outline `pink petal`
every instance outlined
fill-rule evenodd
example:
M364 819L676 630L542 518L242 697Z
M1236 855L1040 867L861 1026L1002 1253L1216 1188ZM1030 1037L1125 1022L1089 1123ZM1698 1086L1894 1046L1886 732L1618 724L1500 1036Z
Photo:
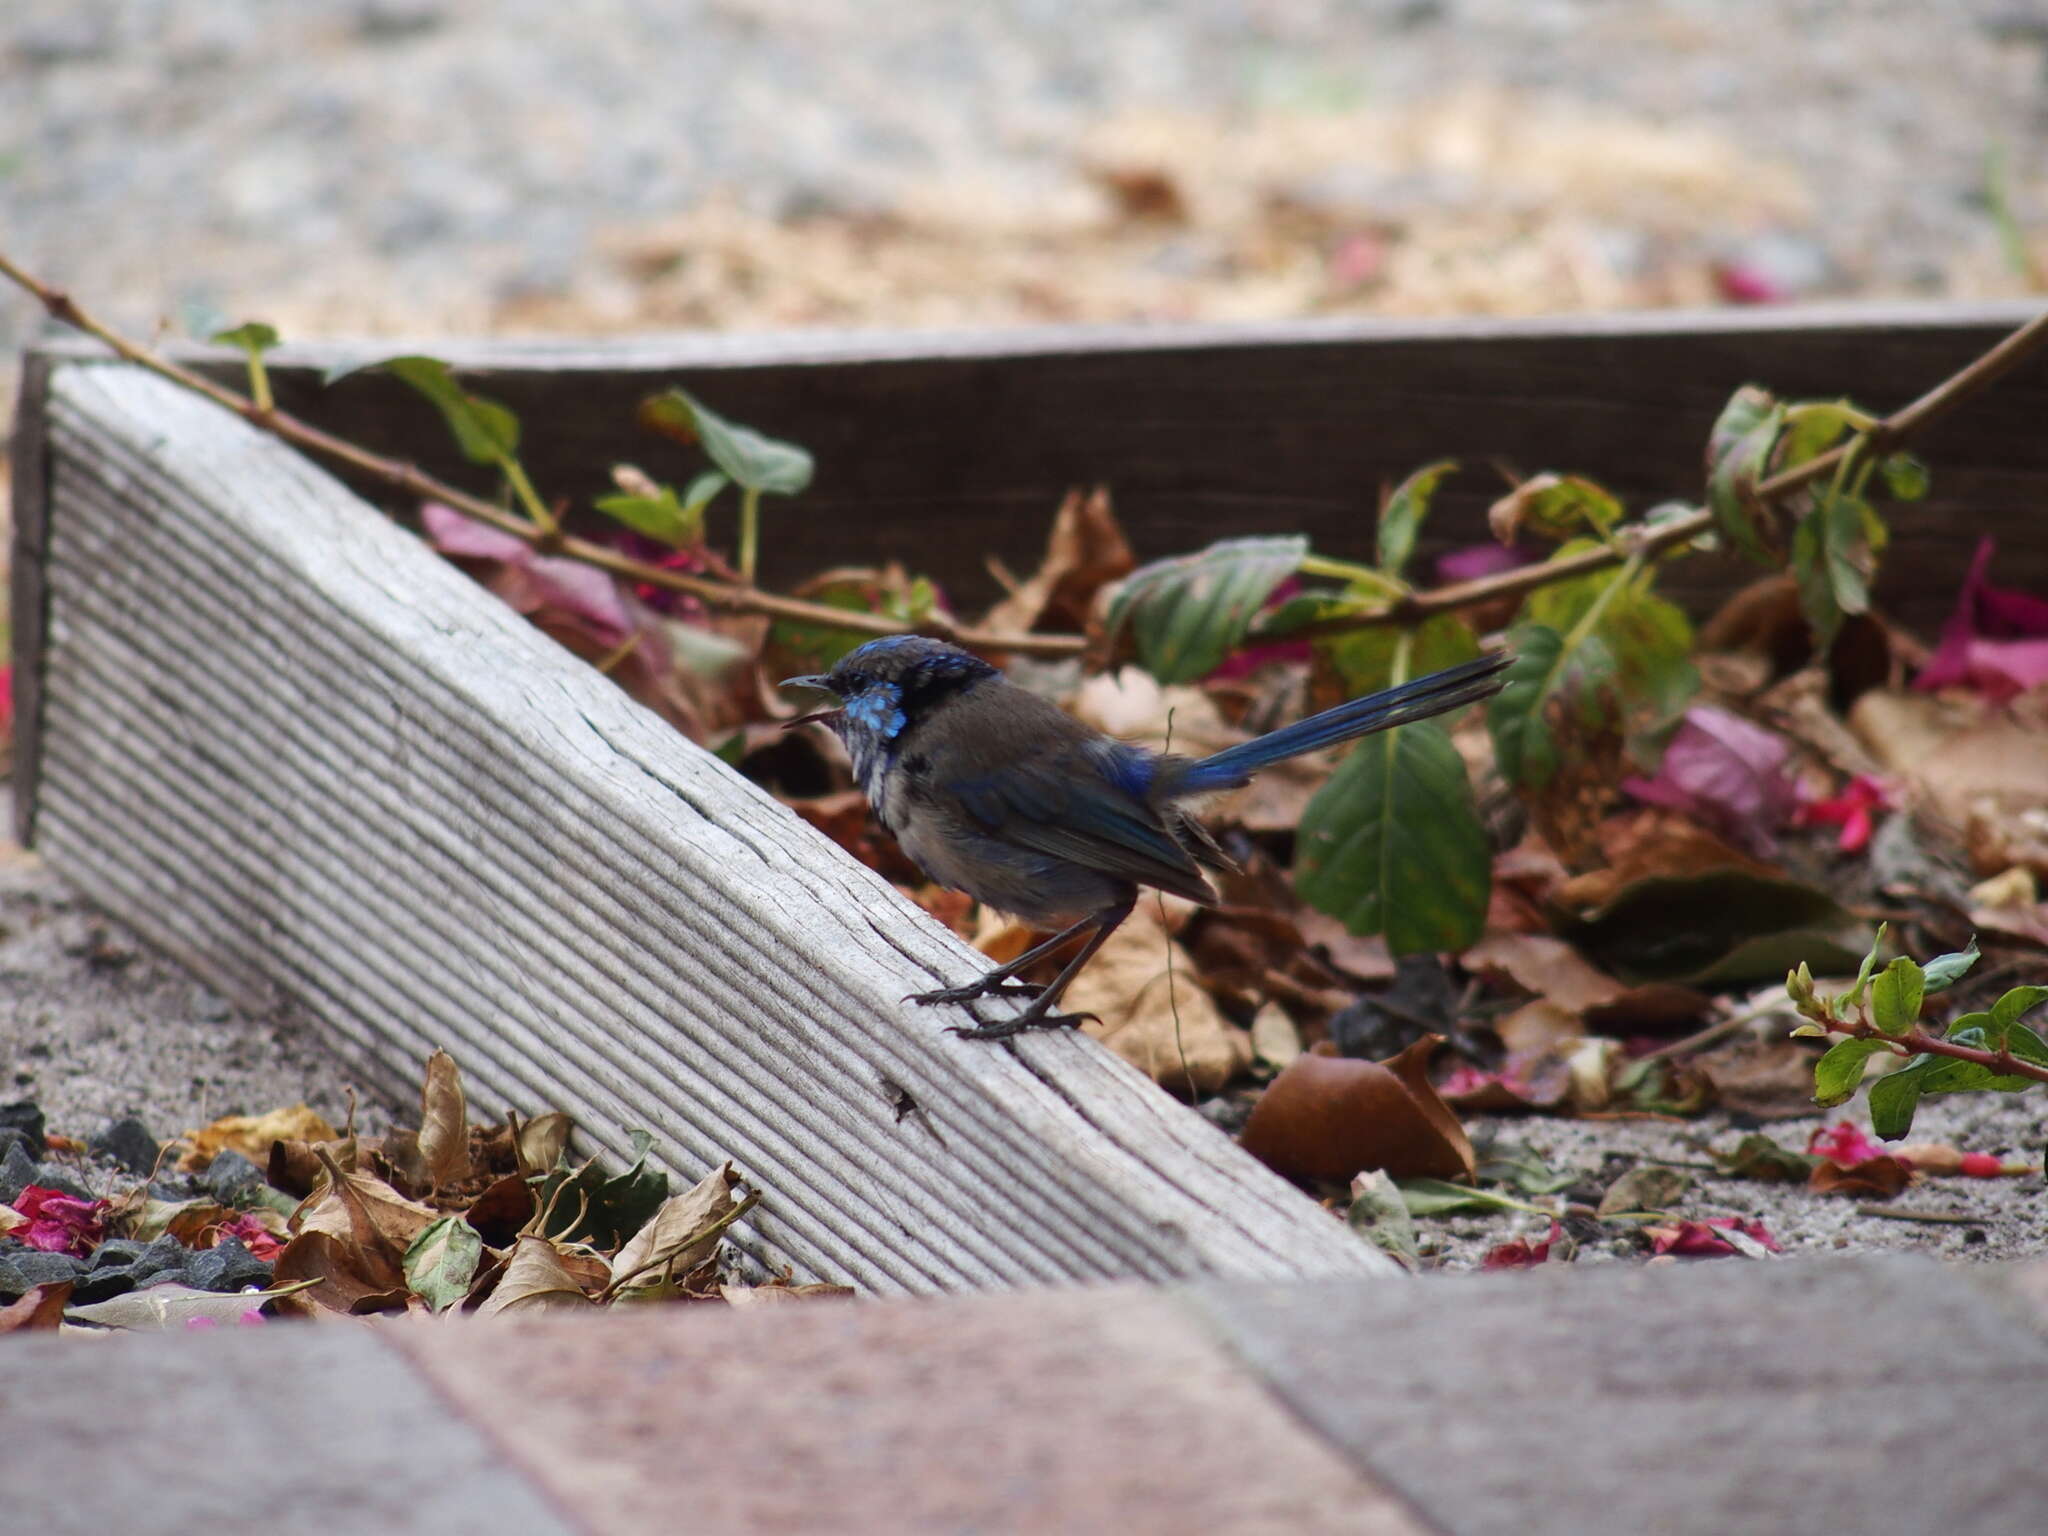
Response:
M443 504L428 501L421 508L422 523L435 549L443 554L459 558L489 559L522 564L531 557L530 547L520 538L471 518Z

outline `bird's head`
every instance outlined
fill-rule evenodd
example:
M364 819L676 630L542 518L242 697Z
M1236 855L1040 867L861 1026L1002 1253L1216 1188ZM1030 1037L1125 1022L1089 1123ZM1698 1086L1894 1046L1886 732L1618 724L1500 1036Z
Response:
M904 635L871 640L843 656L828 673L787 678L779 686L812 688L835 696L839 707L813 712L789 723L793 726L814 721L827 724L853 747L863 741L878 744L893 740L917 714L954 692L999 674L995 667L959 647L928 637Z

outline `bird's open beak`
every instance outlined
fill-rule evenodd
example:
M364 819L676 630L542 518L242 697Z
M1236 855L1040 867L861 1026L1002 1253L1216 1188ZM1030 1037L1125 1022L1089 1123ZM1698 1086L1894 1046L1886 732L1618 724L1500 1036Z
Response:
M803 675L782 680L777 686L781 688L803 687L823 692L831 692L829 683L825 675ZM809 713L786 722L783 727L785 731L794 729L809 723L829 723L840 715L841 709L834 708Z

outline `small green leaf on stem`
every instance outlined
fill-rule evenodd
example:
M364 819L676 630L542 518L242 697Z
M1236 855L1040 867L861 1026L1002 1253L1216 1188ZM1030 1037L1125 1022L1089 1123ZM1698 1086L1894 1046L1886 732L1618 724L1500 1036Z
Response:
M1866 431L1876 423L1876 418L1847 400L1833 402L1811 401L1790 405L1785 412L1785 431L1780 441L1776 468L1781 470L1793 468L1830 449L1847 433Z
M2009 990L1996 1000L1989 1011L1991 1049L2005 1048L2024 1014L2048 1000L2048 986L2022 985ZM2015 1049L2014 1055L2022 1054Z
M251 399L258 410L269 411L274 403L263 355L280 343L279 333L266 322L248 321L239 326L215 331L209 338L215 344L235 347L243 352L247 360Z
M397 377L431 401L441 411L461 452L473 463L506 466L517 454L521 426L515 413L498 402L469 393L458 382L450 365L441 359L420 355L410 355L388 359L375 366Z
M1821 1107L1832 1107L1847 1101L1859 1086L1871 1055L1892 1049L1885 1040L1869 1037L1856 1037L1838 1041L1816 1061L1814 1102Z
M1870 988L1872 1024L1886 1035L1896 1036L1905 1034L1918 1020L1924 994L1924 974L1920 966L1909 957L1899 956L1877 975Z
M1202 551L1145 565L1127 577L1110 605L1106 625L1112 636L1128 621L1141 663L1159 682L1193 682L1214 670L1247 633L1250 624L1275 588L1298 569L1309 548L1305 536L1287 535L1223 540Z
M642 403L641 415L643 422L666 435L700 443L715 465L742 488L771 495L796 496L810 485L814 468L812 456L800 446L774 439L716 414L681 387L674 386Z
M1981 954L1976 938L1972 936L1965 950L1937 956L1928 962L1924 968L1924 992L1930 995L1943 990L1952 985L1971 969Z
M1420 524L1427 515L1437 487L1444 478L1458 469L1457 461L1447 459L1433 463L1415 471L1389 494L1379 514L1377 549L1379 566L1389 576L1399 577L1412 554Z
M1854 984L1839 1000L1843 1009L1852 1008L1860 1005L1869 982L1876 969L1888 930L1888 923L1880 923L1870 948L1860 966Z
M1770 461L1785 423L1785 409L1768 392L1750 384L1736 390L1710 432L1708 452L1708 502L1718 527L1735 550L1762 565L1779 565L1768 511L1755 497L1755 486Z
M1912 501L1924 498L1930 488L1931 478L1927 465L1913 454L1900 452L1889 455L1881 461L1878 467L1887 489L1894 498L1904 501Z
M1610 492L1586 477L1545 472L1523 481L1489 508L1489 527L1497 541L1508 545L1524 530L1539 537L1562 541L1589 527L1604 541L1624 516L1623 506Z

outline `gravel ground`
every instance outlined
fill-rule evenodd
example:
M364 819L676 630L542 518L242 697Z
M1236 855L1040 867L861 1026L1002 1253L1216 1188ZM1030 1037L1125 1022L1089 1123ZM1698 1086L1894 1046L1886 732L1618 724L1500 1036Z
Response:
M967 7L822 0L600 0L581 6L509 0L14 0L0 12L0 247L124 324L147 331L191 302L274 320L289 334L813 323L896 325L1577 307L1715 300L1736 268L1783 295L2006 294L2022 288L1985 201L1987 153L2004 151L2008 200L2024 225L2048 218L2048 3L1814 0L1205 0L1174 7L1124 0L1077 10L1031 0ZM0 1063L63 1131L132 1112L163 1136L218 1114L306 1100L338 1116L342 1079L288 1026L235 1013L80 902L28 854L0 854ZM1703 1176L1693 1209L1760 1215L1789 1247L1905 1247L1986 1258L2042 1251L2041 1181L1941 1182L1901 1201L1982 1215L1981 1225L1919 1228L1855 1215L1853 1203ZM1699 1162L1697 1136L1733 1140L1721 1121L1694 1127L1530 1120L1505 1133L1588 1171L1610 1151ZM1926 1135L2038 1159L2044 1128L2039 1096L1930 1107ZM1530 1219L1429 1221L1451 1263L1468 1263ZM40 323L29 304L0 296L0 364Z
M2048 218L2048 6L2036 1L1644 0L1275 0L1113 1L1085 11L1025 0L962 8L915 0L881 8L846 0L602 0L576 7L526 0L14 0L0 12L0 243L38 269L145 328L191 299L309 331L827 321L875 324L1299 312L1300 308L1556 308L1701 299L1700 260L1737 256L1787 293L2012 292L1982 195L1986 151L2006 148L2014 207ZM1103 244L1104 165L1170 171L1194 228ZM1313 282L1273 280L1288 244L1334 238L1270 218L1280 205L1380 239L1394 225L1392 259L1340 238ZM907 261L901 248L966 224L998 232L998 248L966 243L958 260ZM855 232L818 260L777 259L791 219ZM1216 249L1210 218L1265 218L1260 250ZM0 302L0 350L17 345L37 321L25 305ZM676 295L676 262L716 267L686 302ZM1009 268L1026 244L1042 259L1025 274Z

